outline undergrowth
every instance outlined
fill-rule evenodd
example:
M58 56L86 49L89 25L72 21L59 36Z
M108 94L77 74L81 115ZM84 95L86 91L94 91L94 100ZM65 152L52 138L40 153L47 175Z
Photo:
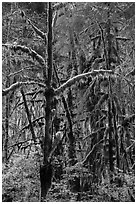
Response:
M54 175L52 185L48 193L46 201L55 202L83 201L100 202L129 202L133 201L135 192L134 187L134 174L123 174L123 180L120 187L116 181L112 184L107 183L103 182L98 184L92 183L89 182L89 178L90 174L87 174L86 170L78 169L78 168L74 171L73 167L65 169L60 179L56 179ZM3 175L2 180L3 190L2 195L3 193L3 201L16 202L40 202L40 196L39 167L38 163L34 158L34 154L31 154L28 159L25 155L19 154L21 155L14 155L13 161L10 161L8 165L3 165Z

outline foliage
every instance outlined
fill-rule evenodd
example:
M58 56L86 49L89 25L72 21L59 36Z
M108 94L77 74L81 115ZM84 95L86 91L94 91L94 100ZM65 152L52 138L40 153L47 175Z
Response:
M57 181L57 180L53 182L50 190L47 197L47 201L59 202L68 201L68 202L73 201L78 201L105 202L103 201L110 202L114 201L121 202L130 202L130 198L128 192L128 188L131 192L133 196L134 193L134 180L135 180L132 174L126 174L120 173L119 176L122 180L122 186L118 186L117 175L113 184L109 184L104 179L104 183L98 185L91 182L89 186L90 179L89 178L90 174L86 168L79 168L79 166L75 167L71 167L66 169L62 176L62 179ZM6 197L5 195L9 196L12 200L12 202L38 202L40 194L39 189L40 184L39 179L39 164L36 160L35 151L27 158L24 154L15 154L8 166L3 165L3 179L2 177L3 185L3 202ZM78 191L78 185L76 185L79 180L73 178L81 178L84 183L81 183L82 187ZM69 181L73 181L73 183Z
M5 198L5 202L6 200L6 195L10 195L9 196L12 200L12 202L22 202L26 201L30 202L33 201L38 201L39 199L39 190L40 186L39 177L39 165L36 159L35 153L30 153L32 154L28 157L23 154L19 153L21 154L15 154L8 165L3 165L3 175L2 180L3 184L3 202Z

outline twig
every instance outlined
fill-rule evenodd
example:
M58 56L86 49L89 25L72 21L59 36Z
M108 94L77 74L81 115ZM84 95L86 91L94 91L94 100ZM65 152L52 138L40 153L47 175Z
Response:
M44 118L46 116L42 116L38 118L36 118L36 119L32 121L32 124L34 124L38 121ZM20 131L22 131L28 128L29 128L30 123L29 125L28 123L27 125L23 127Z
M21 144L25 143L32 140L33 139L27 139L29 140L21 141L12 145L8 146L8 148L13 148L11 147L17 146Z

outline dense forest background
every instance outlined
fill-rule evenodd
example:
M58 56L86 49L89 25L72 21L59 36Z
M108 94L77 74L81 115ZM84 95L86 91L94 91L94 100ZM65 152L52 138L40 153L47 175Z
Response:
M66 2L62 3L44 2L2 2L2 114L2 172L2 200L6 202L72 201L111 202L135 202L135 2Z

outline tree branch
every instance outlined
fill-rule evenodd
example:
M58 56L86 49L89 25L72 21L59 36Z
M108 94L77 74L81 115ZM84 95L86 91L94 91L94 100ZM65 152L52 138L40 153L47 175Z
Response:
M75 76L67 81L66 83L62 84L59 88L55 89L55 94L57 95L61 93L67 88L74 84L74 83L87 76L95 76L99 74L103 74L107 73L109 74L113 74L115 73L111 70L105 70L101 69L103 70L94 70L91 72L85 73Z
M96 40L97 39L101 37L101 35L97 35L97 36L91 38L91 34L89 37L90 37L90 41Z
M22 144L32 140L33 139L28 139L24 141L21 141L12 145L8 146L8 148L11 148Z
M31 25L36 34L42 38L43 39L47 38L46 37L46 34L39 29L39 28L35 26L29 18L28 18L23 10L21 10L20 13L22 17L23 18Z
M15 72L10 73L8 76L8 77L12 77L16 75L21 73L22 72L27 71L25 70L29 71L29 70L33 71L34 69L35 73L37 71L38 73L40 69L41 72L40 68L36 68L35 69L36 65L32 65L24 67L23 68Z
M35 31L37 35L41 37L41 38L45 40L46 43L46 34L43 32L38 28L34 25L33 24L30 19L27 19L28 23L32 26L33 30Z
M32 84L36 85L36 84L42 87L46 88L46 85L42 83L38 83L34 81L28 81L26 82L17 82L13 84L9 87L2 90L2 96L4 96L8 94L10 93L8 92L14 91L18 88L24 85L34 85Z
M15 53L16 51L20 50L24 53L26 53L33 58L33 61L35 59L37 61L43 66L45 65L45 61L44 58L35 51L32 49L25 46L19 45L7 44L3 44L1 45L6 47L7 48L11 48L9 49L14 50Z
M91 151L87 154L86 158L81 162L84 164L88 161L88 160L97 146L102 142L105 140L103 139L102 139L92 147Z
M32 123L33 125L37 124L35 123L42 119L44 119L45 116L40 116L40 117L33 120ZM27 124L27 125L23 127L20 131L22 132L23 130L28 129L30 124Z
M131 40L131 39L123 37L118 36L117 35L116 40L127 41Z
M36 138L34 130L32 120L31 122L31 117L28 107L25 95L23 89L21 89L21 93L23 98L25 108L29 123L30 127L30 132L31 130L32 137L34 141L35 144L36 142Z

